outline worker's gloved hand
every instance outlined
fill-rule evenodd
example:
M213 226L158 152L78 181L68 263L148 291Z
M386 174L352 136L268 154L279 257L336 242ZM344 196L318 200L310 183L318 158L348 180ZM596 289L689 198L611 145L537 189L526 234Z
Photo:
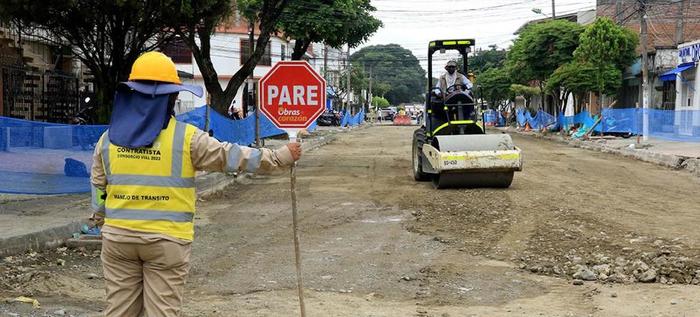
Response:
M294 160L295 161L299 160L302 154L302 149L301 144L297 142L295 142L287 144L287 146L291 153L292 157Z

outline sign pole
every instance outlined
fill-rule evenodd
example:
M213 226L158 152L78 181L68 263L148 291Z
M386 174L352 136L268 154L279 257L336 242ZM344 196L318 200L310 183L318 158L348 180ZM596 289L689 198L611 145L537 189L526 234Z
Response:
M268 117L277 128L285 130L289 136L290 142L296 142L299 130L308 128L321 114L325 108L326 96L326 82L306 61L279 61L260 80L258 97L260 111ZM292 214L293 236L298 292L301 316L305 317L306 313L304 299L299 232L299 225L296 190L296 162L290 167L290 188L292 204Z
M300 316L305 317L306 315L303 290L303 282L301 264L301 258L299 238L297 202L296 193L296 170L297 162L294 162L290 169L291 198L292 202L293 237L294 243L296 272L297 278L298 294L300 306ZM294 142L297 141L297 130L286 130L289 136L290 142ZM298 141L301 141L300 137Z

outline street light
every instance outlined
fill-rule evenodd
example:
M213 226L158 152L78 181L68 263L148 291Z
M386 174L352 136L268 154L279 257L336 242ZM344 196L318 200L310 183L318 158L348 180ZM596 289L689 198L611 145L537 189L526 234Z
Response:
M533 8L530 10L534 13L542 15L546 17L550 17L551 16L545 14L545 12L544 14L540 8Z

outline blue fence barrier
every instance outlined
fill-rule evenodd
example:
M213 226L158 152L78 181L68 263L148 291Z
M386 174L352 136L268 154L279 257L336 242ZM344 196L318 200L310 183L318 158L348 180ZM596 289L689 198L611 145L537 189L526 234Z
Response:
M89 192L89 173L92 163L92 155L95 146L103 132L108 128L104 125L81 126L35 122L4 117L0 117L0 192L18 194L65 194Z
M668 110L629 108L612 109L608 108L602 111L602 118L599 124L595 126L594 131L605 134L643 135L644 113L648 115L648 132L649 136L673 141L700 142L700 110ZM584 111L573 116L564 116L560 114L554 122L550 121L553 116L539 110L533 118L529 112L519 108L516 112L518 124L523 127L527 122L532 129L553 128L570 129L576 125L583 126L585 130L594 125L598 117Z
M506 125L506 119L502 114L500 111L497 111L493 109L488 109L483 112L485 124L490 125L497 126L501 127Z
M107 125L86 125L82 126L36 122L3 117L0 117L0 193L23 194L59 194L86 193L90 191L89 176L94 148L100 137L108 127ZM210 127L215 137L222 141L247 145L255 142L255 120L253 116L240 120L231 120L210 109ZM204 131L206 116L206 107L202 106L191 111L177 116L178 120L192 124ZM265 116L261 116L261 137L268 137L285 133L277 128ZM315 121L307 130L312 131L317 128Z
M495 110L490 109L485 111L484 112L484 119L485 123L491 124L494 125L498 122L497 113Z

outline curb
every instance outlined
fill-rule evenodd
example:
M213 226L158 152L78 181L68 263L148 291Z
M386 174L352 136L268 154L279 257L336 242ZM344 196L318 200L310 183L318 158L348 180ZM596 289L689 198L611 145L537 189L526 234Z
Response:
M0 256L4 257L21 253L31 250L36 251L45 249L54 248L64 245L67 238L65 237L71 237L73 233L80 230L81 224L80 222L72 222L69 224L55 227L36 232L8 238L0 240Z
M72 238L73 234L80 231L83 221L75 221L68 224L58 226L35 232L25 234L3 239L0 239L0 257L10 256L29 251L39 251L47 249L59 247L65 245L67 240ZM222 190L227 186L235 182L236 179L223 173L209 173L199 177L198 183L204 182L212 184L196 192L198 197L207 197L216 193ZM79 243L75 243L74 246L82 245Z
M615 148L599 144L576 139L565 139L561 136L554 136L523 132L512 129L506 129L505 132L514 133L525 136L551 141L568 145L573 147L618 155L666 167L677 170L685 170L696 176L700 176L700 159L690 157L668 154L657 153L642 149L619 148Z
M18 254L30 251L37 251L64 246L68 240L72 238L73 233L80 231L82 222L76 221L67 224L58 226L39 231L7 238L0 239L0 257L4 257ZM197 198L205 198L220 192L226 187L236 182L240 178L217 172L211 172L197 177L196 181L202 188L197 191ZM317 138L307 139L303 146L304 151L311 151L336 140L335 135L331 134ZM69 244L69 246L81 246L83 245L79 242ZM343 133L351 131L355 129L340 132Z
M686 159L682 164L681 162L681 167L694 175L698 177L700 177L700 159L694 158L689 158L691 159Z

